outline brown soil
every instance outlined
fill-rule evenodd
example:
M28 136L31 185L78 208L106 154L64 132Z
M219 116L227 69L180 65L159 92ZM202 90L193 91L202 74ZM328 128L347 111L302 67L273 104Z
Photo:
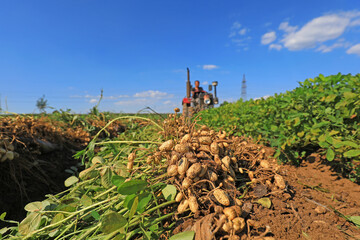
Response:
M73 173L80 172L83 168L80 160L74 159L73 155L78 151L84 148L89 141L92 135L97 133L107 122L99 120L88 121L89 125L94 126L94 132L85 131L81 126L71 126L63 122L52 120L47 117L36 118L31 116L24 117L19 116L15 117L5 117L0 119L0 145L9 151L9 145L14 146L15 159L0 162L0 213L7 212L6 219L21 221L26 215L24 207L27 203L35 201L42 201L46 194L56 194L66 189L63 181L73 174L68 170L72 169ZM109 136L114 137L120 132L124 131L124 126L119 124L113 124L104 135L103 137ZM0 221L0 228L8 224Z
M36 119L32 117L19 117L3 117L0 122L0 138L2 143L5 143L5 149L10 145L14 146L16 155L13 160L8 160L0 163L0 213L7 212L6 219L21 220L25 215L24 206L29 202L40 200L44 199L46 194L57 193L65 189L63 182L70 174L64 171L75 165L79 162L72 157L76 151L81 149L89 140L89 134L81 129L64 129L59 122L51 121L46 118ZM0 222L0 227L6 224L4 222Z
M254 208L250 218L259 222L261 227L270 226L271 233L266 236L272 236L276 239L309 239L313 240L320 239L360 239L360 229L337 214L335 209L342 214L352 216L360 216L360 186L347 179L341 178L328 166L321 162L320 158L316 155L312 156L316 160L312 162L306 161L299 167L285 165L280 168L280 173L288 183L288 192L277 195L270 196L273 205L270 209L264 208L260 205L254 203ZM258 235L263 229L251 228L250 234L244 238L246 239L250 236Z
M359 185L341 177L318 158L315 162L305 162L299 167L287 165L281 165L279 172L287 182L287 190L278 194L270 194L272 205L270 209L265 208L258 203L252 203L252 208L250 215L246 217L249 228L239 235L242 240L256 239L271 240L275 239L280 240L304 239L311 240L326 240L360 239L360 229L340 216L342 214L350 216L360 216L360 187ZM174 232L179 232L191 230L196 222L193 218L185 220L179 219L179 225Z

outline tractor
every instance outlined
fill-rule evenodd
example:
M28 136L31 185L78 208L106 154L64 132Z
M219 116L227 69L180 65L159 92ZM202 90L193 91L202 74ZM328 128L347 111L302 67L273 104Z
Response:
M183 113L184 116L189 118L193 116L194 114L198 112L206 109L213 108L216 103L217 105L219 101L217 97L217 93L216 88L218 84L218 82L217 81L213 81L211 85L208 86L208 92L200 92L196 98L193 98L193 96L191 96L192 86L190 80L190 73L189 68L187 68L187 72L186 93L186 97L182 99ZM210 93L213 89L215 93Z

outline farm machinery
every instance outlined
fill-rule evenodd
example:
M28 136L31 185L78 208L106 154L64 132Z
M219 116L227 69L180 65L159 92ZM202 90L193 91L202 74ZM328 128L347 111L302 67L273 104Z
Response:
M194 114L200 111L214 107L214 105L219 103L216 90L218 83L217 81L213 81L211 85L208 86L208 92L204 91L201 87L197 86L198 87L193 88L190 81L190 72L188 67L187 69L187 73L186 92L186 96L182 101L183 111L183 115L186 117L190 117ZM213 93L210 92L213 90Z

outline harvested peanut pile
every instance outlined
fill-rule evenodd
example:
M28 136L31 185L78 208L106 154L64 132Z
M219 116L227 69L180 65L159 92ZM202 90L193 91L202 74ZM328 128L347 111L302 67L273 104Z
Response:
M357 239L359 232L355 226L336 216L333 210L330 216L340 221L329 222L335 226L324 226L325 222L321 220L315 221L307 219L308 216L299 216L300 207L306 209L310 204L312 213L320 216L330 211L312 200L311 194L304 198L304 193L294 181L285 166L279 166L271 156L275 153L273 149L260 145L242 137L229 136L224 132L215 132L203 125L199 130L195 130L194 124L187 126L182 118L177 118L174 114L165 124L165 128L179 139L165 141L154 154L148 158L148 163L154 162L158 164L162 158L167 158L167 181L177 187L178 193L175 199L178 203L176 219L177 225L172 234L191 230L196 232L195 240L222 239L261 239L265 240L280 239L321 239L325 236L335 239ZM341 222L344 230L334 225ZM309 225L301 224L309 220Z
M187 126L182 124L184 119L174 117L173 119L169 118L164 129L172 129L177 132L172 134L180 137L176 140L168 140L161 145L158 151L148 158L148 163L157 162L166 157L168 165L167 169L168 181L176 186L178 190L176 201L180 203L177 208L177 217L178 225L173 233L191 230L196 231L196 239L238 239L242 236L248 236L249 228L253 228L255 222L248 218L254 205L260 205L270 208L271 204L270 196L275 192L280 193L290 191L287 187L283 178L278 172L279 167L275 164L275 160L270 157L274 150L254 143L241 137L227 136L226 132L216 132L203 125L199 130L195 130L194 125ZM266 226L262 226L263 232L257 227L256 235L268 240L273 239L271 232Z

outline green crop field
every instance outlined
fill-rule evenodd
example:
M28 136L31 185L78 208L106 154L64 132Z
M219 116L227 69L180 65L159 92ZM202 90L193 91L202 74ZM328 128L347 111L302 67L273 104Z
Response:
M215 129L221 129L237 135L249 136L276 149L276 157L285 162L290 161L297 163L300 158L317 151L323 153L328 161L338 160L340 166L353 181L360 181L360 168L359 164L360 154L360 75L343 75L339 74L325 77L323 75L300 82L296 89L272 96L266 99L252 100L244 102L240 100L235 103L229 104L200 113L201 117L201 122Z

